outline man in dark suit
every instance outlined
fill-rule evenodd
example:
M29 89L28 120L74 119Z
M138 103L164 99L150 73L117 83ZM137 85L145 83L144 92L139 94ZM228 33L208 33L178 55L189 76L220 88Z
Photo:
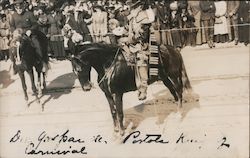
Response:
M17 29L21 29L24 34L28 37L31 38L32 45L34 46L38 57L42 60L43 56L42 49L38 40L37 35L33 32L37 32L35 31L38 30L38 25L37 20L32 12L25 10L25 2L22 0L15 0L13 3L15 10L15 11L11 18L10 23L11 32L13 32ZM16 74L15 68L14 70L14 74Z
M159 2L156 1L155 7L156 13L156 19L154 27L155 31L155 35L156 33L159 37L158 38L158 44L170 44L172 40L169 40L170 37L171 39L171 34L165 30L169 29L169 18L170 14L169 9L169 5L166 4L165 1L162 0ZM165 31L160 31L160 30L164 30Z
M201 15L201 19L205 28L205 34L207 42L210 48L214 47L213 37L214 35L214 28L213 30L215 19L215 6L214 1L210 0L203 0L205 1L200 1Z
M229 25L233 25L234 35L235 45L239 44L238 43L239 38L238 31L238 26L237 28L238 22L238 13L237 13L239 8L240 2L241 1L227 1L227 16L229 27L228 26L229 34L229 40L232 41L233 39L231 30L231 26Z
M250 25L249 27L250 21L250 4L249 0L243 0L245 1L240 1L240 6L238 12L238 18L239 22L238 20L239 25L242 25L240 26L239 27L239 41L244 43L246 47L249 44L250 40L249 33L250 35Z

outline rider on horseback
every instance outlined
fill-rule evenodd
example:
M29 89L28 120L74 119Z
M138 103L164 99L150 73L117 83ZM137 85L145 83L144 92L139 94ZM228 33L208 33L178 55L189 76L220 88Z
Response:
M129 17L128 15L129 24L128 41L127 45L129 45L129 49L131 53L136 53L136 84L139 92L138 96L139 100L145 100L147 96L148 68L148 63L149 47L148 49L149 32L150 24L155 21L154 20L154 15L151 8L150 8L146 10L143 8L143 1L133 0L132 0L131 11Z
M28 11L25 10L25 4L23 0L15 0L13 4L14 4L15 12L12 16L10 23L11 31L14 32L14 30L19 29L21 29L24 34L31 39L32 44L34 47L38 56L41 60L42 62L43 53L42 55L42 50L37 37L35 34L33 34L32 30L36 30L37 28L37 21L32 12ZM17 73L14 66L14 74L16 74ZM14 60L14 64L15 66L15 62Z

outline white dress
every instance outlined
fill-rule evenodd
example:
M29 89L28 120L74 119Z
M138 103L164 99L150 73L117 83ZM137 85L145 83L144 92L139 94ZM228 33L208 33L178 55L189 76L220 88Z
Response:
M215 20L214 29L214 35L219 35L228 34L228 29L226 16L225 16L227 9L227 5L226 1L218 1L214 2L215 4L215 6L216 10L215 15L217 19ZM216 23L216 21L218 22L220 23Z
M101 42L110 43L108 36L105 35L108 33L108 24L107 17L108 19L107 15L108 16L106 12L102 11L100 12L94 12L92 16L92 29L94 38L94 42Z
M0 19L0 50L5 50L9 49L9 40L8 36L10 33L10 27L8 21L4 22L3 23Z

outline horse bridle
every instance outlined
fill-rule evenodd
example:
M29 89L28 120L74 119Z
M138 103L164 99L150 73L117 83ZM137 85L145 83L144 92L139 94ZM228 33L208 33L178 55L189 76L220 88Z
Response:
M119 53L120 48L119 46L116 52L115 56L111 64L107 70L107 72L106 70L104 75L98 83L99 86L104 80L106 76L107 78L107 75L111 72L112 68L112 67L115 63L117 57Z
M99 86L104 80L106 76L107 77L110 72L111 72L112 68L113 64L114 65L120 50L120 47L118 47L115 55L113 60L111 64L105 72L105 73L101 79L98 83ZM86 65L88 63L83 62L79 56L74 56L71 58L76 59L81 63ZM85 52L90 50L92 49L86 49L88 50L84 50L79 53L79 55L80 55Z

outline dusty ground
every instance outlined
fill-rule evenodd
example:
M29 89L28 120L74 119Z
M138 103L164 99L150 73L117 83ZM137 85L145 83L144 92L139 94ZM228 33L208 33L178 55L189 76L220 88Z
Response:
M10 63L0 62L0 154L0 158L51 157L63 157L54 155L53 156L29 155L25 154L31 149L30 144L38 145L37 150L49 151L78 149L85 146L87 154L67 154L66 157L112 157L116 158L125 157L171 157L180 157L201 158L205 157L242 158L249 158L249 48L242 45L236 46L232 44L219 45L214 49L208 49L204 46L192 48L185 48L182 52L187 71L193 87L194 94L185 94L185 102L182 109L179 113L169 92L160 81L155 83L148 88L148 99L143 102L138 101L136 92L127 93L124 97L125 126L127 126L126 135L122 138L113 135L113 127L109 107L105 97L97 85L96 81L96 73L92 70L92 78L95 87L89 92L82 92L78 81L72 72L70 63L66 61L52 61L47 83L49 91L40 98L40 105L36 102L30 91L29 108L24 100L20 83L18 76L12 76L9 72ZM132 144L132 140L145 139L147 134L154 134L161 135L161 139L169 143L163 144L154 142L138 144ZM83 143L62 142L58 145L60 138L68 129L69 131L66 135L68 139L72 137L86 141ZM128 134L139 130L141 134L136 138L130 137L126 144L120 144ZM47 139L42 139L45 130L46 136L53 137L60 135L54 141ZM19 137L14 137L20 129ZM99 134L103 139L95 139ZM42 105L45 109L42 113L41 109Z

